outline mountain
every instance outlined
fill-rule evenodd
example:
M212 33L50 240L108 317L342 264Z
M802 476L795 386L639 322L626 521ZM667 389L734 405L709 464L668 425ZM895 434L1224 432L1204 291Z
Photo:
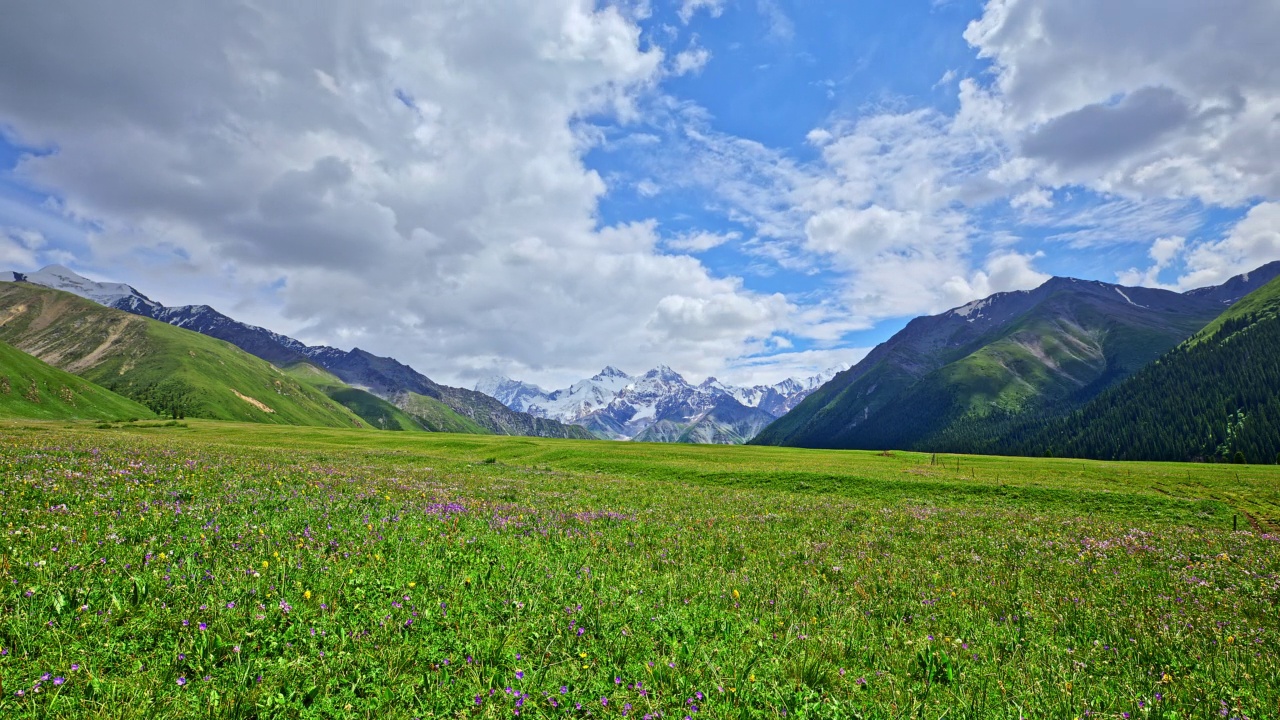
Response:
M272 365L222 341L108 307L71 294L23 282L0 282L0 339L43 361L133 400L162 415L283 424L352 427L364 425L360 419L310 385L293 379Z
M114 306L118 304L130 304L141 308L161 306L127 284L96 282L83 277L64 266L54 264L33 273L22 273L16 272L0 273L0 282L25 282L71 293L106 306Z
M917 318L852 368L840 374L754 438L756 444L875 449L892 448L949 449L967 452L968 446L953 443L960 429L969 434L994 432L993 426L1016 424L1016 418L1069 411L1161 356L1213 320L1223 308L1280 273L1280 262L1217 286L1184 293L1054 277L1035 290L997 294L938 315Z
M392 358L375 356L358 348L348 351L322 346L313 347L267 329L238 321L206 305L168 307L151 300L128 285L96 282L82 277L62 266L51 266L34 273L8 273L14 280L61 289L102 304L225 341L280 368L306 363L317 366L353 388L366 391L409 412L411 407L423 410L424 404L409 397L417 394L445 405L447 412L435 406L416 423L428 429L476 427L488 433L568 438L591 438L590 432L554 420L529 416L512 410L492 398L473 391L441 385ZM345 397L363 407L373 407L365 400L344 392Z
M712 377L695 386L669 367L662 365L639 376L632 376L610 365L595 375L563 389L547 391L535 385L497 376L478 382L476 390L493 396L509 407L537 416L583 425L601 438L658 442L689 442L728 444L745 442L780 415L784 414L836 373L837 369L804 380L789 379L771 386L731 387Z
M392 431L425 431L424 425L394 405L364 390L350 386L328 372L310 363L300 362L282 369L286 374L296 379L309 384L337 403L345 407L373 428Z
M155 416L148 408L79 377L56 368L5 343L0 342L0 416L4 418L118 420L149 418Z
M710 444L745 444L776 418L762 409L745 406L730 395L721 395L716 397L711 406L684 420L667 417L651 424L632 439L642 442L668 442Z
M1256 463L1280 462L1280 330L1280 277L1245 297L1179 347L1071 413L1012 428L996 438L969 438L969 442L991 452L1006 454L1051 454L1071 457L1171 461L1217 460Z

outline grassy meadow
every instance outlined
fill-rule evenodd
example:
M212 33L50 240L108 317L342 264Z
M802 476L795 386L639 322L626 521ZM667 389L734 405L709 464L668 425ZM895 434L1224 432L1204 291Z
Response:
M9 420L0 431L0 717L709 718L1269 718L1280 716L1280 467L1181 465L617 443L202 423L69 424Z

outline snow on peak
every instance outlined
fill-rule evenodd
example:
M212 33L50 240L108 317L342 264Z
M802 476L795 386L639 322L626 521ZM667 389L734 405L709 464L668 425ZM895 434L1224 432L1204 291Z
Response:
M981 310L990 304L992 298L984 298L986 299L976 300L953 310L952 313L957 316L964 317L970 322L982 317Z
M14 281L23 281L49 288L68 292L104 305L112 306L118 303L124 303L135 306L141 305L159 307L156 303L127 284L100 282L91 280L62 265L54 264L32 273L12 273Z
M612 365L608 365L597 374L591 378L591 380L600 381L612 378L631 378L626 373Z

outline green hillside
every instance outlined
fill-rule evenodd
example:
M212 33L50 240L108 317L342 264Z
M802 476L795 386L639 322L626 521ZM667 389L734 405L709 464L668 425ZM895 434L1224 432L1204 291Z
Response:
M753 444L868 449L902 449L976 451L963 444L975 437L990 437L1015 418L1033 418L1078 407L1097 393L1159 357L1211 321L1221 311L1221 302L1164 291L1056 278L1031 292L1002 294L940 315L917 319L849 371L841 374L755 438Z
M370 427L392 431L424 431L424 427L412 417L392 404L364 390L352 387L327 371L310 363L297 363L284 369L285 374L311 385L359 417Z
M402 410L415 419L431 432L439 432L489 435L494 433L471 419L460 414L439 400L415 393L407 392L398 397L397 404Z
M152 417L153 413L146 407L76 376L53 367L5 343L0 342L0 417L13 418L55 419L126 420Z
M3 283L0 292L0 339L43 361L145 405L161 415L281 424L356 427L364 424L356 415L307 383L296 380L270 364L220 340L93 303L73 295L23 283Z
M1106 459L1245 461L1249 463L1280 463L1280 279L1276 279L1231 307L1199 333L1155 363L1066 416L1008 428L995 438L967 437L966 444L984 451L1019 454L1044 454Z

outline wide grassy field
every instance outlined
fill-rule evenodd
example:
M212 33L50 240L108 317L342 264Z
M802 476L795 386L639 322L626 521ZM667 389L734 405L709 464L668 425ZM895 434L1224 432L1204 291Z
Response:
M1280 467L1121 463L635 444L202 423L109 427L3 420L0 433L0 717L214 717L1055 718L1270 718L1280 716L1280 535Z

